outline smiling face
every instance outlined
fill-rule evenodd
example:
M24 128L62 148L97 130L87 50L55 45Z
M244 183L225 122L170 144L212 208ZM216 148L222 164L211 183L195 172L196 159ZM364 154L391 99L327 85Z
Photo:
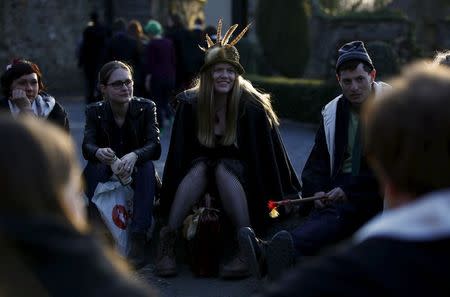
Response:
M38 77L36 73L33 73L29 74L23 75L13 81L11 85L11 91L17 89L19 89L25 91L27 97L31 102L35 99L38 94L39 90L39 86Z
M369 74L364 68L363 62L361 63L353 70L341 70L337 78L342 89L343 94L349 101L353 105L358 107L370 96L372 88L372 84L374 81L376 72L373 69Z
M231 64L225 63L219 63L214 65L212 71L214 86L214 90L216 93L225 94L229 93L232 89L234 85L236 78L236 73L235 69Z
M105 97L113 103L120 104L127 103L133 96L133 83L132 76L129 70L124 68L116 68L111 74L108 79L106 84L101 84L101 89Z

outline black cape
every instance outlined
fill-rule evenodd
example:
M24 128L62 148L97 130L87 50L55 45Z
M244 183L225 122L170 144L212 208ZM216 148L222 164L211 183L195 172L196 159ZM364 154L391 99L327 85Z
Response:
M237 131L237 145L241 159L246 164L246 189L248 206L252 227L258 231L265 231L269 220L267 204L268 200L279 200L288 195L298 193L301 189L300 183L285 150L278 128L270 125L264 108L249 98L250 94L244 93L240 101ZM177 96L177 103L175 120L173 125L170 146L164 169L160 203L163 215L168 215L174 196L179 184L190 168L196 156L196 151L200 146L196 133L196 93L192 91L185 91Z

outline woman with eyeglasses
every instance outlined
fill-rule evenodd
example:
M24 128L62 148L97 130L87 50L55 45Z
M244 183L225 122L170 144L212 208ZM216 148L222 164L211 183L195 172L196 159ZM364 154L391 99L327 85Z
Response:
M63 107L51 96L45 92L45 87L42 78L42 74L37 64L25 59L15 59L11 64L7 65L6 69L1 76L1 82L2 92L4 96L0 101L0 110L9 111L15 117L25 114L33 115L39 118L46 119L69 132L69 123L67 115Z
M156 183L155 170L152 160L160 159L161 150L158 126L156 116L156 107L154 102L150 100L133 96L133 74L131 66L121 61L112 61L107 63L101 68L98 79L103 101L90 104L86 108L86 120L82 150L84 158L88 161L84 171L84 175L86 182L86 194L90 201L89 209L91 218L98 218L98 213L91 200L98 183L108 181L112 175L111 164L116 158L120 158L122 162L117 169L117 175L122 180L126 180L132 177L132 186L134 190L133 216L131 224L131 248L128 259L137 269L145 264L144 247L147 232L151 226L152 220L151 214L153 203Z

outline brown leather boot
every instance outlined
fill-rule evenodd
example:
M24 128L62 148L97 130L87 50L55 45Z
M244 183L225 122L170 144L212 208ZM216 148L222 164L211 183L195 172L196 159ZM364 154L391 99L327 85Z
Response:
M147 262L146 261L145 252L146 234L144 233L131 233L130 236L130 250L128 256L128 260L131 265L136 269L139 269L145 266Z
M166 226L160 229L160 233L155 269L155 273L159 276L165 277L172 276L177 274L176 262L175 257L174 247L176 236L176 232L170 229Z
M220 275L223 278L229 279L234 278L244 278L250 276L249 266L248 263L247 259L243 254L242 252L239 252L237 256L234 258L227 264L223 266Z

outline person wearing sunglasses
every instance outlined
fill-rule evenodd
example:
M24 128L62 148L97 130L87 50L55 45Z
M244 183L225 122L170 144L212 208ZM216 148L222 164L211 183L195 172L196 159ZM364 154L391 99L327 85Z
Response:
M131 233L131 249L128 257L131 263L138 268L145 265L144 247L146 240L146 235L152 223L151 213L153 204L156 183L155 170L152 160L160 159L161 149L156 113L156 104L150 100L133 96L133 89L134 85L132 67L122 61L112 61L105 64L98 73L99 88L103 97L102 101L90 104L86 108L86 121L82 148L83 156L88 162L84 170L84 175L86 183L86 195L90 201L89 205L90 217L94 219L98 218L98 212L91 200L98 183L108 181L112 175L110 164L118 158L122 161L116 173L121 180L126 180L132 177L131 185L134 190L133 207L133 216L130 227Z

